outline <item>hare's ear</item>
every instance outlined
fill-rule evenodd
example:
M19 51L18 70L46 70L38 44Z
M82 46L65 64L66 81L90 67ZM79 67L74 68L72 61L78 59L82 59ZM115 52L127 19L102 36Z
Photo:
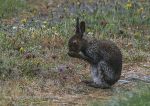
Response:
M83 21L82 20L79 24L79 18L77 16L76 23L76 34L82 37L85 31L85 22Z
M79 34L80 32L79 19L77 16L76 23L76 34Z
M86 22L82 21L80 23L80 31L82 32L80 32L83 36L83 34L85 31L85 23Z

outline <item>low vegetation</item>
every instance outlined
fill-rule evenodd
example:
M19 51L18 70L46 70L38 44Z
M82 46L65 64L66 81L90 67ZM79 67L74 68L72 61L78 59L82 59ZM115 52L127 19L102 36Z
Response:
M58 91L63 92L60 90L69 90L65 87L71 86L73 84L77 83L81 80L89 77L88 72L84 72L88 70L88 65L76 59L73 59L67 56L67 46L68 38L74 34L75 20L77 16L84 20L88 23L86 32L87 36L94 37L98 39L109 39L113 41L120 47L123 54L123 60L124 64L145 62L149 62L150 58L150 17L150 8L148 0L128 0L128 2L114 1L108 0L108 3L104 0L100 2L96 2L89 0L85 2L81 1L71 1L69 2L61 1L58 7L53 9L50 7L56 7L52 5L59 4L54 2L51 5L48 0L42 1L38 0L35 2L32 0L0 0L0 46L0 77L1 81L18 80L25 79L29 79L33 81L36 79L43 80L41 81L50 79L57 82L56 86L63 87ZM138 105L136 101L140 101L139 106L143 104L147 105L150 104L148 101L149 93L144 93L142 88L140 91L135 93L131 91L132 93L126 96L122 95L123 99L120 100L118 96L115 96L116 100L112 99L111 104L110 106L122 105L124 106L129 104ZM94 106L98 106L100 102L91 104ZM0 100L5 100L6 98L0 96ZM2 87L0 87L3 92L6 93ZM149 87L146 87L146 90L149 91ZM31 102L28 98L27 103ZM13 104L11 98L9 101ZM29 84L29 82L23 82ZM23 101L17 101L18 103Z

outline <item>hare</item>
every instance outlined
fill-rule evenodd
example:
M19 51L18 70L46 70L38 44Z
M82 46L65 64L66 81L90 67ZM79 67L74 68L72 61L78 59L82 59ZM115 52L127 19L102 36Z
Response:
M91 66L91 71L92 81L84 81L87 85L92 87L106 89L104 88L109 88L119 80L121 74L122 66L122 55L120 50L116 45L116 44L111 41L105 40L101 40L93 39L90 41L89 41L82 36L84 36L85 28L85 22L83 21L79 23L79 18L77 18L76 21L76 33L69 39L68 46L69 50L68 55L72 57L81 59L87 61Z

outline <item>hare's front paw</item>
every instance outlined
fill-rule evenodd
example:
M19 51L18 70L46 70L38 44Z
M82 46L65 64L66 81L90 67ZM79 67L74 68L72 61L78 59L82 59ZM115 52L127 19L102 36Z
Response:
M96 88L100 88L101 87L93 82L94 81L88 80L83 80L82 82L86 84L88 86Z
M89 82L89 83L86 84L91 87L104 89L109 89L111 87L108 85L102 85L104 84L100 85L93 82Z
M91 83L86 84L91 87L97 88L101 88L101 86L93 82Z
M68 54L69 56L74 57L78 54L77 53L72 51L69 51Z

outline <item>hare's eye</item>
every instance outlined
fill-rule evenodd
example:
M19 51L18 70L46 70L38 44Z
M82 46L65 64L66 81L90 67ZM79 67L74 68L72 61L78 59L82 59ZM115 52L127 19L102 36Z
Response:
M72 42L73 44L77 44L77 40L73 40Z

